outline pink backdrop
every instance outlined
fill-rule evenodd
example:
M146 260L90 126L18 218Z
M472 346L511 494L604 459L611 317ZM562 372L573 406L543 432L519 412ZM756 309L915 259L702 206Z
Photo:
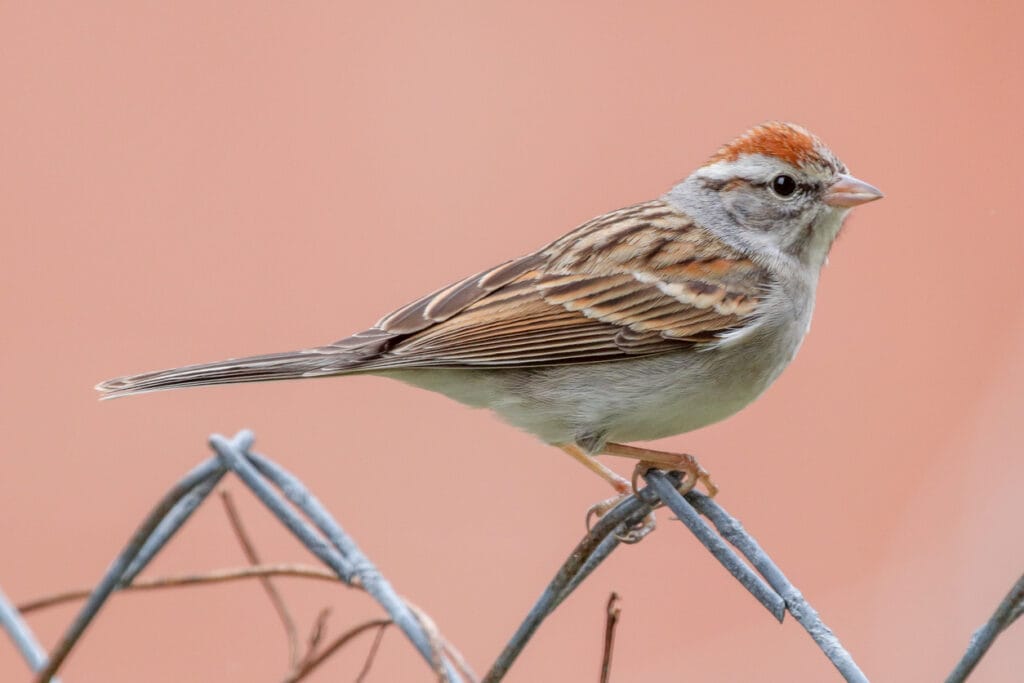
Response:
M1024 402L1024 213L1021 206L1023 16L1019 3L940 4L868 2L729 3L714 11L695 3L572 2L514 6L472 3L173 3L161 9L134 3L6 3L0 9L0 198L3 391L0 395L0 584L15 601L94 583L153 502L206 453L206 434L253 428L260 448L308 481L401 591L429 612L478 669L484 671L583 530L583 510L608 491L568 458L484 414L383 379L360 378L174 392L100 404L91 388L95 381L127 372L328 342L361 328L419 293L545 243L594 214L658 195L730 137L768 117L800 121L823 136L855 173L886 191L886 200L856 211L823 277L814 329L795 363L759 402L725 423L659 445L698 453L722 487L720 501L739 516L812 601L873 679L935 681L949 671L974 631L1024 568L1021 431ZM605 598L614 589L624 597L612 680L830 680L831 666L793 621L779 626L664 512L656 535L615 555L541 630L508 681L597 680ZM66 681L281 680L288 655L280 626L256 583L116 597L67 662ZM160 556L150 576L245 564L214 500ZM321 606L332 606L331 634L379 611L368 598L325 584L286 580L280 585L305 630ZM230 481L265 558L306 562L306 554ZM1004 634L977 673L979 681L1018 681L1024 662L1024 626ZM430 680L427 670L397 633L389 633L370 680ZM369 639L354 645L311 680L352 680ZM30 620L43 642L51 647L78 606L50 610ZM13 649L0 638L0 680L29 680Z

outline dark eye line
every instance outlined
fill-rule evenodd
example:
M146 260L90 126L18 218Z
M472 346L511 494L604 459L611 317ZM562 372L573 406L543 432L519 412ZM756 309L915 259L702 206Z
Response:
M820 192L824 187L822 183L818 182L808 182L796 181L796 189L792 196L800 193L809 194ZM771 191L771 187L774 177L770 180L766 181L757 181L750 179L744 179L749 185Z
M709 189L716 191L720 191L729 186L734 186L741 183L745 184L751 187L759 188L771 191L771 184L775 177L767 181L755 180L750 178L740 177L735 177L729 180L718 180L702 179L703 185ZM808 194L821 192L824 188L824 184L820 182L805 182L797 181L797 189L794 195L800 193Z
M768 181L759 181L749 180L747 181L751 186L770 190L775 177ZM796 184L797 189L794 193L802 191L810 188L807 184L797 181Z

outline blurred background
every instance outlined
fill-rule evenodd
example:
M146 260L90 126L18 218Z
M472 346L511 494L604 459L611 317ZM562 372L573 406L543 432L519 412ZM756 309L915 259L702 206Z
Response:
M822 3L727 3L452 3L4 3L0 8L0 311L3 317L0 407L0 584L15 602L94 583L159 496L207 453L206 435L255 429L258 448L301 476L402 592L426 610L480 672L486 669L583 531L583 511L609 491L570 459L482 413L388 380L361 378L210 388L99 402L91 386L110 376L219 358L317 345L345 336L426 291L544 244L591 216L660 194L733 136L766 118L799 121L820 135L858 176L884 189L887 198L853 213L823 275L813 329L794 364L758 402L726 422L657 445L698 454L722 488L719 501L743 521L816 607L874 681L931 681L944 676L1024 567L1021 436L1024 401L1024 213L1021 208L1023 12L1019 3ZM613 681L834 680L834 670L793 620L778 626L666 512L655 535L614 555L540 630L508 681L597 680L608 592L622 594ZM114 597L63 669L68 681L278 681L286 670L287 650L280 624L257 583L250 582ZM213 498L147 572L152 577L246 564L219 505ZM327 584L283 579L279 585L305 632L321 607L332 607L328 636L380 611L367 597ZM226 481L267 561L313 562L236 483ZM388 634L369 681L428 681L432 676L399 634ZM978 681L1018 681L1024 662L1024 626L1006 631L975 674ZM341 653L310 680L353 680L369 645L368 637ZM50 648L78 608L75 604L31 616L38 637ZM28 680L27 671L7 641L0 638L0 680Z

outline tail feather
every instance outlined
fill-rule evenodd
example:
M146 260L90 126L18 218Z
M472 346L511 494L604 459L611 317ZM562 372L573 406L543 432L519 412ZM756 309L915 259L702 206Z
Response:
M333 353L327 354L313 350L269 354L188 366L115 378L99 383L96 387L104 399L169 389L210 385L281 380L340 374L359 363L345 354Z

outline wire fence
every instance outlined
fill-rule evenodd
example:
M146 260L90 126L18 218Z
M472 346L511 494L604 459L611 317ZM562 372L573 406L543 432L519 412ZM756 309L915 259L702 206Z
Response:
M619 546L656 506L665 505L741 585L780 623L789 611L846 681L865 683L868 679L820 616L742 525L714 500L696 491L679 493L679 474L650 469L643 477L647 485L602 516L574 548L483 678L479 679L456 648L446 640L429 616L399 595L384 576L302 482L272 460L251 450L255 437L247 430L230 439L215 434L208 440L215 454L184 476L153 508L92 591L70 591L15 607L0 589L0 622L39 683L59 680L55 674L114 591L147 589L255 577L261 579L288 632L292 668L285 681L296 682L362 632L378 630L359 681L364 678L388 625L397 627L440 681L497 683L502 680L545 619ZM137 577L229 471L234 473L276 517L328 570L284 565L261 565L228 498L223 501L251 565L247 569L152 581ZM353 627L324 649L318 647L326 612L318 619L306 657L300 656L294 625L268 577L284 575L337 580L369 594L388 616ZM964 682L999 634L1024 613L1024 575L977 633L946 683ZM50 654L37 642L22 613L83 597L86 602ZM610 600L601 680L608 680L612 639L617 613Z

